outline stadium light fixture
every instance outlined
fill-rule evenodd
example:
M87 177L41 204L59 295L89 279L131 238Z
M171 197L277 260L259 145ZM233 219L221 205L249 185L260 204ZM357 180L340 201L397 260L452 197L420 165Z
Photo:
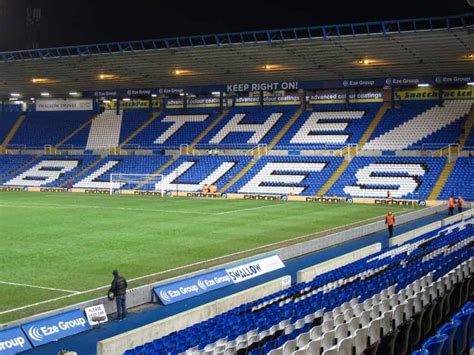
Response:
M219 96L220 94L220 92L211 92L212 95Z
M78 92L72 91L74 92L69 92L69 95L72 96L77 96L80 94Z
M30 98L31 101L35 101L35 98L33 97Z
M474 82L468 82L467 85L470 86L474 86Z
M127 102L130 101L132 100L129 98L124 98L121 100Z
M416 85L419 87L430 87L430 84L426 83L420 83Z
M156 98L157 96L157 94L152 94L151 97Z
M58 83L59 81L60 80L55 80L47 78L32 78L31 81L34 84L47 84Z
M182 96L186 95L183 93L178 94L181 96Z
M102 102L108 104L106 103L110 103L110 100L103 100Z
M49 97L50 95L50 93L46 92L42 92L41 95L43 97Z
M10 96L13 97L19 97L22 96L18 93L11 93Z
M98 75L98 79L103 80L114 80L119 78L119 76L114 74L106 74L102 73Z

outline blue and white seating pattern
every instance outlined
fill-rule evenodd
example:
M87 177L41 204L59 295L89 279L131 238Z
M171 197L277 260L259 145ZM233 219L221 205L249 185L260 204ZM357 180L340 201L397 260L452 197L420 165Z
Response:
M279 106L266 106L263 108L250 106L234 107L229 112L199 143L199 147L205 148L218 146L223 149L245 149L249 147L253 147L259 144L269 144L276 135L297 110L300 106L288 105L283 105Z
M259 355L268 353L273 354L351 354L353 349L359 354L371 345L384 342L384 337L391 333L407 319L416 314L431 301L474 273L474 230L472 224L464 221L450 226L450 231L436 231L439 237L419 242L428 236L433 237L433 232L416 239L417 244L408 248L404 245L380 252L377 258L371 256L318 276L311 282L301 283L251 303L245 304L210 319L128 351L125 355L158 353L211 354L231 353ZM403 253L397 250L403 247Z
M166 191L183 191L192 192L201 191L203 184L211 185L216 184L218 191L224 186L244 168L249 163L251 158L248 156L182 156L162 172L164 176L162 181L158 183L156 187L158 190L162 189Z
M329 190L327 195L332 196L378 198L386 197L387 190L390 190L394 198L415 199L426 199L431 192L442 170L446 163L446 158L406 157L366 157L358 156L353 159L343 174Z
M302 113L288 131L277 144L276 149L336 149L350 143L357 144L373 119L381 105L380 103L353 103L348 107L342 104L321 104L313 105L313 112L306 111Z
M11 178L13 173L29 162L33 161L36 157L33 155L0 155L0 184L3 184Z
M186 110L180 109L167 109L152 123L129 142L130 145L136 144L142 147L153 147L157 148L164 147L168 147L179 148L180 144L191 144L199 135L203 131L215 120L220 113L214 108L191 108Z
M330 177L342 162L342 158L329 156L325 157L295 156L264 156L235 184L228 190L231 192L250 194L272 194L285 195L289 194L302 195L315 195L322 186Z
M385 115L369 141L364 145L363 149L372 150L398 150L414 148L438 149L447 144L456 142L459 136L466 117L470 110L474 100L445 100L442 106L435 101L425 101L401 102L401 109L391 109Z
M172 157L166 156L133 156L111 155L102 160L96 165L84 172L72 182L74 187L79 188L110 189L110 174L153 174ZM125 184L118 182L114 183L113 189L131 189L141 185L140 188L152 190L155 188L147 183L147 179L144 179L142 184L133 183Z
M56 145L84 123L95 115L94 111L64 111L59 112L28 112L24 121L9 144L14 145L26 145L27 147L42 148L47 144Z
M458 157L452 171L438 199L447 200L452 195L457 197L462 196L465 200L474 201L474 158L470 157Z
M51 155L44 155L35 160L21 171L12 176L10 176L2 182L3 185L41 187L58 187L60 186L98 158L98 156L92 155L67 155L63 156Z

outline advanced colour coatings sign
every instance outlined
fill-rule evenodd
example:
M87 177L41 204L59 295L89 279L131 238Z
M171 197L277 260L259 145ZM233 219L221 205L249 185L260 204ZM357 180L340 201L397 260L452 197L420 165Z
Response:
M6 355L15 354L31 349L31 346L27 338L19 327L7 329L0 332L0 355Z
M283 263L277 255L270 256L243 264L197 276L154 288L155 295L166 305L200 295L227 286L245 281L264 274L284 267Z
M68 336L80 333L91 328L86 318L80 308L61 314L32 322L22 325L22 329L27 336L33 346L37 346L46 344L50 342L55 341Z

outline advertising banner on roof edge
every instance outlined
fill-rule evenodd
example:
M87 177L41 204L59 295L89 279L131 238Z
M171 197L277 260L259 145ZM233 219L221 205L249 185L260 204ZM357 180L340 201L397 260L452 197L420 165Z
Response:
M80 309L76 309L61 314L38 320L22 325L22 329L27 336L33 346L43 345L63 338L72 335L80 333L86 330L90 329L90 325L83 313Z
M32 348L26 336L22 331L20 327L16 327L3 330L0 331L0 354L5 355L16 354L28 350Z
M93 110L93 103L91 99L68 99L64 100L60 99L38 99L35 104L36 111L88 111Z

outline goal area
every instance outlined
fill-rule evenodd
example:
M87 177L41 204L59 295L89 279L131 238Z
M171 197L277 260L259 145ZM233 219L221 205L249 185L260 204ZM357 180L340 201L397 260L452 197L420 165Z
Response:
M163 179L163 175L159 174L135 174L115 173L110 174L109 190L110 194L114 194L123 190L132 190L151 191L155 191L160 192L163 197L165 192L161 183Z

